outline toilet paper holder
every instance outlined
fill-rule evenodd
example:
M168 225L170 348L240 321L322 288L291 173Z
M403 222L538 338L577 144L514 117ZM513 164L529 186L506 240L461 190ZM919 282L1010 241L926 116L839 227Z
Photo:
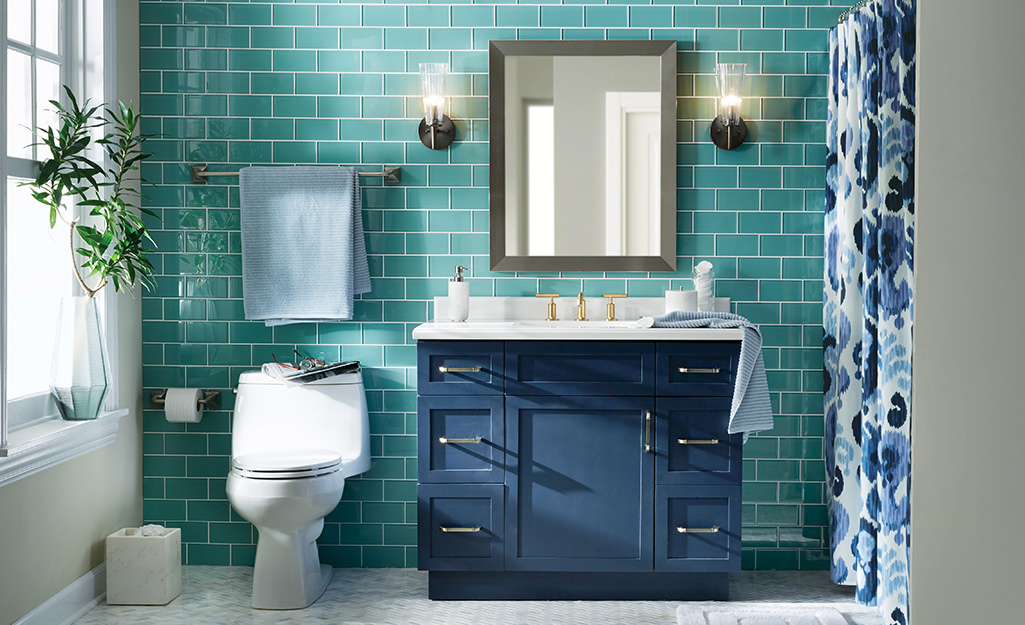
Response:
M197 408L201 406L207 410L219 410L221 406L221 393L217 390L207 390L203 392L203 397L196 402L200 405ZM159 389L150 390L150 405L156 408L162 408L165 403L167 389L157 390Z

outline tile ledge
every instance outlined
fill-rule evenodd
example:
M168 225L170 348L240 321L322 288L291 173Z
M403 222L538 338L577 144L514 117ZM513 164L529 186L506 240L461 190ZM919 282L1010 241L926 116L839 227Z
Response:
M82 421L65 421L58 419L44 421L11 433L7 447L0 449L0 486L10 483L114 442L116 438L120 418L129 414L127 408L102 413L96 420Z

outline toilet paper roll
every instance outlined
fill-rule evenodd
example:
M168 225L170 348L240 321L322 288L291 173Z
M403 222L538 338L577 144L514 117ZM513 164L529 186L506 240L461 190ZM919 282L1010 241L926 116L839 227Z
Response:
M202 416L203 406L197 402L203 397L203 389L179 388L169 388L166 393L164 404L165 414L168 421L173 422L195 423L199 422Z
M670 290L665 292L665 312L682 311L693 311L697 310L697 292L693 290L686 291L676 290Z

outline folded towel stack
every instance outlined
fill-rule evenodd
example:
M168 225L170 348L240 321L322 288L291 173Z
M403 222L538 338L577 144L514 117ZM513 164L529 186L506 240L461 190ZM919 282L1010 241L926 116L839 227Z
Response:
M360 192L357 172L352 167L247 167L240 171L243 294L246 319L263 320L269 326L296 323L353 319L353 296L371 290L363 232Z

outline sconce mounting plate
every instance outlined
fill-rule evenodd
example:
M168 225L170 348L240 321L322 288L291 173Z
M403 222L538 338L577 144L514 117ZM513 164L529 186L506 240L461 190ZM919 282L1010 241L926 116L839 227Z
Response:
M713 119L710 128L710 137L714 144L722 149L731 150L743 144L747 136L747 126L743 119L738 117L738 122L735 124L725 124L718 116Z
M447 116L442 116L441 120L438 124L428 125L425 120L421 120L419 126L419 136L422 143L427 147L435 150L447 148L454 140L456 133L456 129L452 120Z

